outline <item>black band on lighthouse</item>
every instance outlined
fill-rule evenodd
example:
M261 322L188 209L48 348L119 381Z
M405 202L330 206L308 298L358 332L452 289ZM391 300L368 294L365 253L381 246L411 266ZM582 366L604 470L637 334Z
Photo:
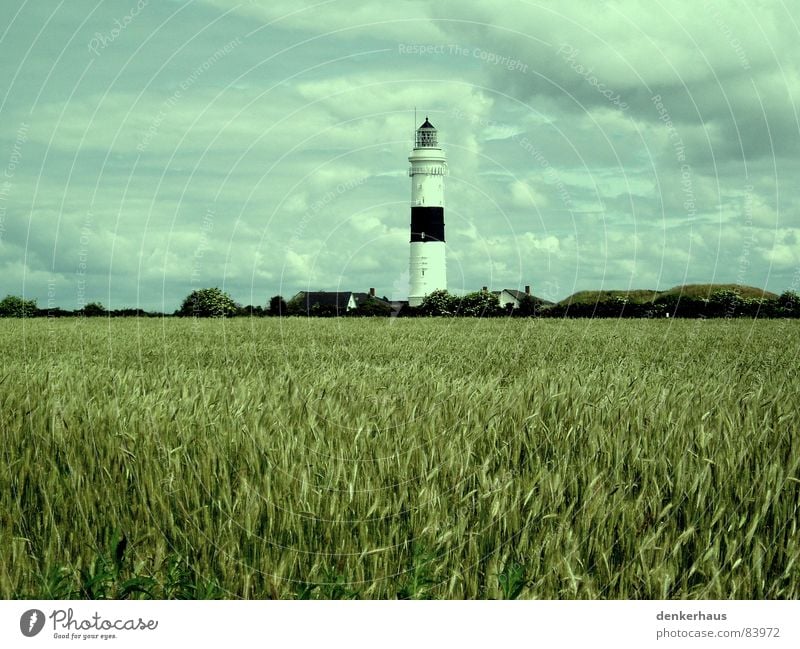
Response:
M444 225L444 207L426 207L416 206L411 208L411 242L438 241L445 242Z

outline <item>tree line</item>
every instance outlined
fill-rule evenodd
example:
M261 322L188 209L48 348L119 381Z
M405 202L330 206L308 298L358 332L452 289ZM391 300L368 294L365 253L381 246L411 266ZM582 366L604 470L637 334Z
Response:
M453 295L445 290L437 290L426 296L419 307L411 307L406 304L391 305L386 299L368 298L356 308L343 313L333 305L309 304L302 297L287 301L280 295L272 296L265 305L241 305L219 287L193 290L174 313L170 314L131 308L108 310L99 302L93 302L73 311L56 308L40 309L35 300L26 300L19 296L7 295L0 303L0 317L59 317L64 316L103 317L239 317L243 316L258 317L302 316L323 317L345 316L352 317L376 316L415 317L491 317L662 318L672 317L691 318L800 318L800 295L789 290L774 298L749 298L727 289L713 292L708 298L670 293L658 296L649 301L636 301L616 296L591 301L551 304L527 293L518 300L518 304L501 306L497 295L487 291L479 291L460 296Z
M789 290L774 298L752 298L744 297L734 290L722 289L712 292L708 298L670 293L659 295L648 301L638 301L619 296L603 297L581 302L571 302L567 300L557 304L551 304L528 294L521 296L517 306L507 305L501 306L497 295L484 291L471 293L461 297L452 295L445 291L436 291L427 296L419 307L409 310L408 315L440 316L493 317L509 316L553 318L665 318L669 317L692 318L731 318L735 317L766 318L800 318L800 296L795 292Z

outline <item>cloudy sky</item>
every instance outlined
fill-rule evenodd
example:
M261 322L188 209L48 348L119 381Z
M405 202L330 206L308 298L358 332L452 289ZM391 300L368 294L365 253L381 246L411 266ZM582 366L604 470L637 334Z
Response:
M375 286L379 295L402 299L407 295L410 185L407 171L414 126L429 115L447 155L446 208L449 289L456 291L532 286L535 294L556 300L582 289L667 288L683 283L738 282L777 291L800 290L800 47L800 18L789 3L777 1L598 2L456 1L375 3L329 0L316 3L281 0L3 0L0 11L0 294L23 294L45 305L75 308L94 300L111 308L136 307L173 311L193 288L221 286L242 304L263 304L274 294L292 295L299 290L363 290Z

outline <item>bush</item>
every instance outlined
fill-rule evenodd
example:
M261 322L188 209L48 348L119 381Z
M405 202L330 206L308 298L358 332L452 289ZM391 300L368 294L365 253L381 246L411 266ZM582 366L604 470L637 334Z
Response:
M354 309L347 314L349 316L363 316L368 317L373 316L388 317L393 311L392 306L374 298L368 298L355 309Z
M742 314L744 304L742 299L736 291L726 289L715 291L709 298L708 302L707 315L711 317L724 317L728 318L735 317Z
M418 308L419 314L431 316L453 316L458 314L460 303L459 298L449 294L447 290L442 289L434 291L425 297Z
M489 317L501 315L505 311L500 307L498 296L487 291L478 291L466 295L461 298L460 303L459 314L464 316L473 317Z
M100 302L93 302L84 306L81 312L84 316L93 317L107 315L107 311Z
M776 315L783 317L800 317L800 295L793 291L785 291L776 299Z
M541 301L528 294L523 294L519 300L519 304L517 308L512 311L513 315L522 317L539 316L542 305Z
M707 300L700 298L696 298L689 295L666 294L658 297L654 300L654 306L663 311L664 315L668 315L671 317L682 317L693 318L705 316L706 312Z
M7 295L0 303L0 317L33 317L37 312L36 300L25 300L18 296Z
M238 314L240 308L229 295L218 288L207 288L194 291L185 298L180 309L175 313L180 316L207 317L230 317Z
M267 311L267 315L272 316L282 316L288 314L288 305L284 298L280 295L274 295L269 301Z
M249 305L240 307L238 315L244 316L255 317L262 317L266 315L265 309L260 305Z

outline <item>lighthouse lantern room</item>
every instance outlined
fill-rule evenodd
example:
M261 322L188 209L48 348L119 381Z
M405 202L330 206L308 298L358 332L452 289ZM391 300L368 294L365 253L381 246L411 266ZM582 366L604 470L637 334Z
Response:
M447 173L447 165L444 153L438 144L437 132L426 116L425 122L416 130L414 147L409 157L410 166L409 173L412 181L409 306L419 306L425 296L436 290L447 288L446 273L444 220L444 177Z

